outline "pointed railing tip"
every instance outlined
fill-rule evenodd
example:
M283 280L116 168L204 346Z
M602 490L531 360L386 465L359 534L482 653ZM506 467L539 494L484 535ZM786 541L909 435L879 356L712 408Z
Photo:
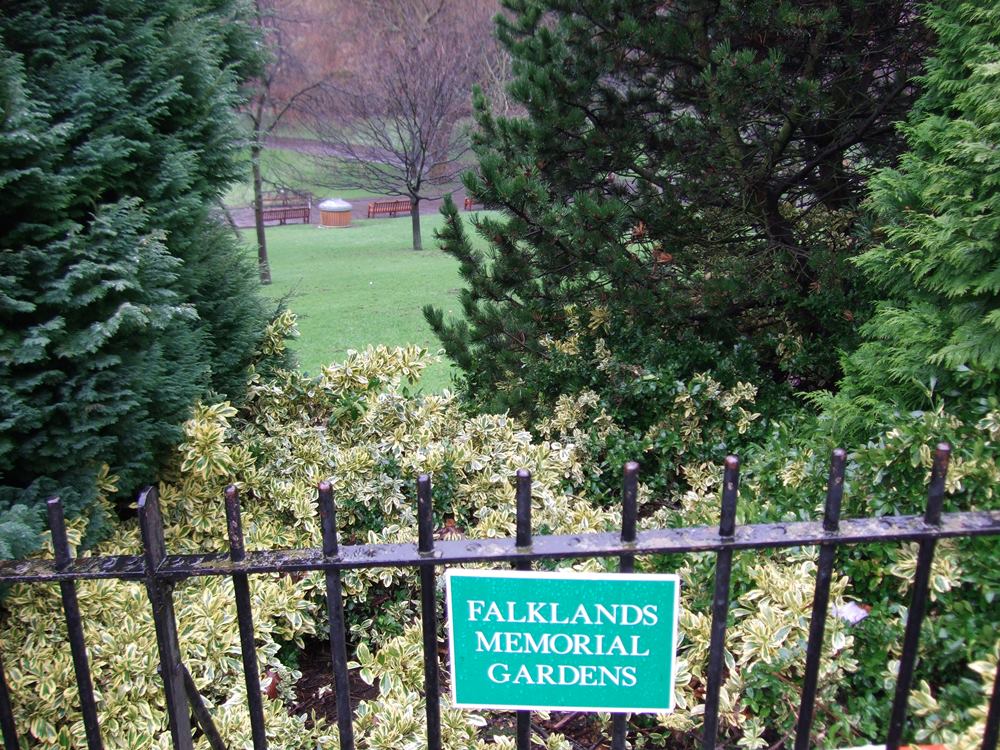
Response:
M517 479L530 479L532 473L528 470L523 468L517 470L516 475Z
M332 487L331 482L327 480L323 480L318 483L318 490L321 492L327 492L331 491Z
M231 500L235 499L238 495L238 487L234 484L229 484L224 491L225 496L227 500Z
M939 455L945 456L949 455L951 451L951 447L948 442L942 441L937 444L936 450Z
M739 468L740 464L740 460L738 456L731 454L726 457L725 461L725 465L726 469L734 470Z
M141 510L146 507L148 498L151 496L155 489L154 485L150 485L143 488L138 495L137 504L137 508Z
M639 464L634 461L630 461L625 464L623 471L622 496L622 511L621 540L625 543L634 544L636 539L638 479ZM620 570L624 572L632 572L633 563L631 556L621 556L620 561Z
M426 473L418 476L417 482L418 508L418 551L422 554L428 554L433 552L434 541L433 518L433 502L430 476Z

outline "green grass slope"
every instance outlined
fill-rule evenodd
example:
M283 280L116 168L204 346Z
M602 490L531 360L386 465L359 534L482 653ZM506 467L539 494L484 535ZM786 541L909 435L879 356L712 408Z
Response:
M266 295L275 299L286 297L288 306L297 314L301 336L291 344L304 371L315 374L326 363L342 359L347 349L361 349L370 344L402 345L417 344L437 353L440 345L422 316L421 308L428 303L456 311L458 290L461 285L457 262L434 247L432 232L443 223L440 214L422 216L425 250L417 253L411 249L411 229L409 217L355 221L351 227L340 229L298 225L268 228L268 238L273 284L263 289ZM420 383L426 392L438 391L449 386L451 367L445 360L429 367ZM249 243L252 239L252 232L243 233Z

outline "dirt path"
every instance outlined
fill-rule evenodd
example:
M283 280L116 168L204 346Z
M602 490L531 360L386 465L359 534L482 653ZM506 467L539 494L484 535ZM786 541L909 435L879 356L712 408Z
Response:
M270 147L296 151L301 153L318 156L331 156L347 158L346 154L333 147L309 139L278 137L271 136L266 143ZM367 221L368 203L378 200L398 200L401 196L384 196L365 199L357 199L348 201L352 206L352 221ZM228 210L237 228L254 227L253 209L249 206L229 206ZM420 201L420 215L437 213L443 203L443 199ZM465 196L464 188L459 187L452 194L454 200L459 207L463 207ZM320 220L318 209L314 205L310 215L310 224L318 225ZM331 189L328 195L316 196L316 202L328 197L333 198L337 197L336 190ZM374 153L378 150L372 149L372 161L385 161L385 155ZM399 214L396 219L406 219L410 214ZM277 222L269 222L267 226L273 226Z
M384 149L372 147L358 147L353 154L343 149L311 139L271 136L266 139L266 147L276 149L283 149L316 156L335 157L345 159L350 159L360 155L366 160L379 163L391 164L398 163L398 159L390 152Z
M252 207L247 206L228 207L229 212L237 228L249 228L254 226L254 219ZM387 196L383 198L376 198L349 201L352 207L352 222L363 221L368 221L367 214L368 204L375 200L398 200L400 196ZM438 213L443 202L443 199L421 201L420 206L421 215ZM460 190L451 195L461 211L464 203L465 193ZM310 224L316 225L320 223L319 211L314 204L310 214ZM397 215L396 220L409 219L409 213ZM267 226L275 226L278 222L268 222ZM333 190L330 197L336 197Z

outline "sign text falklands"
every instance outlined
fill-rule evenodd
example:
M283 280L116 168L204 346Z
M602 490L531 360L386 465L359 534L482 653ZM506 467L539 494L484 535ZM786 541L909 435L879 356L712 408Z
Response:
M673 711L676 643L680 593L677 575L559 573L457 570L446 572L449 634L454 705L461 707L518 709L664 712Z

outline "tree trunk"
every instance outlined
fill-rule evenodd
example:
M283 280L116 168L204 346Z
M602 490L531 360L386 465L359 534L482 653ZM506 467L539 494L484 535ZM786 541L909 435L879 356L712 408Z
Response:
M253 180L253 206L258 248L258 260L260 281L261 285L269 285L271 281L271 275L268 257L263 213L262 180L260 164L261 146L258 138L251 145L251 161Z
M229 208L225 204L223 200L220 197L217 201L218 208L226 222L232 231L238 243L242 243L242 236Z
M413 241L413 249L417 251L422 250L422 245L420 223L419 205L420 197L411 197L411 214Z

